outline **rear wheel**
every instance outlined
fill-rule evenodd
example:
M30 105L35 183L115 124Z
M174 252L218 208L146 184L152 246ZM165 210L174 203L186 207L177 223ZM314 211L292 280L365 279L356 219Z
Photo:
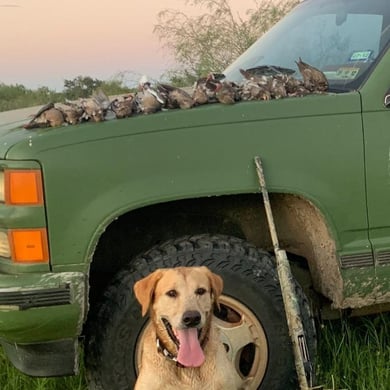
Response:
M132 290L134 282L158 268L184 266L205 265L224 279L223 294L220 299L220 311L215 311L216 321L221 330L222 341L228 354L234 363L236 371L248 389L296 389L297 385L291 343L285 318L284 309L279 285L273 261L269 254L256 248L245 241L233 237L201 235L172 240L150 250L130 264L128 268L121 271L106 292L96 316L90 318L86 347L86 367L91 389L128 389L134 386L140 360L144 331L148 325L148 319L141 318L141 310ZM316 346L315 329L308 304L301 289L297 286L303 321L311 355L314 355Z

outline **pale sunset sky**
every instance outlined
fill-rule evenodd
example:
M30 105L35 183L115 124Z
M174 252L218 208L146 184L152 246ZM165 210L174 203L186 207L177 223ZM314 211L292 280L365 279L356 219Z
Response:
M33 89L43 86L62 91L65 79L72 79L80 75L106 80L112 77L119 72L130 72L134 74L145 74L158 80L165 71L174 67L174 63L168 51L164 49L153 29L157 21L157 13L167 8L180 10L190 15L196 13L204 13L206 10L187 6L185 0L114 0L110 1L94 0L0 0L0 83L10 84L20 84ZM244 18L247 10L254 7L254 0L229 0L233 10Z

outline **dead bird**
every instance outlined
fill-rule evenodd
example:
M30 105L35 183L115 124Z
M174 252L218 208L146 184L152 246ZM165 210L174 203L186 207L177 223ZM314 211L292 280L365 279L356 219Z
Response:
M329 84L327 79L324 73L320 70L304 62L300 57L296 63L301 74L303 78L304 85L309 91L316 92L324 92L328 90Z
M99 88L93 92L92 97L102 108L102 109L107 110L110 104L110 101L108 97L104 91L100 88Z
M240 72L248 79L253 78L251 79L255 79L256 77L260 78L262 76L268 77L272 77L283 74L286 75L291 75L296 72L292 69L279 66L269 65L260 65L255 67L244 70L241 69ZM245 75L243 73L244 71Z
M92 98L87 98L89 99L82 99L80 103L83 110L82 120L83 119L89 121L89 120L93 122L100 122L105 120L105 117L106 111L99 103L99 102Z
M104 121L108 109L110 105L110 101L106 94L100 89L99 89L93 93L91 98L87 99L81 99L81 105L86 115L86 119L89 119L94 122L99 122Z
M241 95L241 99L245 101L260 100L271 100L272 97L270 92L268 88L268 83L264 85L260 85L260 84L252 80L244 80L244 81L241 86L240 95Z
M278 76L283 84L284 84L287 95L288 96L295 96L298 94L299 97L299 91L303 91L305 89L303 81L294 77L290 75L284 75Z
M61 103L57 103L56 102L55 107L56 108L62 112L64 116L65 122L71 125L74 125L80 123L83 113L84 112L82 108L76 105Z
M215 95L218 102L224 104L233 104L237 101L240 100L240 96L238 92L238 86L234 83L226 81L210 80L207 83L207 87L211 90L215 90Z
M188 109L193 107L195 103L192 97L184 90L180 88L169 85L168 84L158 83L157 85L157 89L164 98L166 102L166 108L173 108Z
M47 127L55 127L63 125L65 120L62 112L56 108L55 109L54 103L48 103L39 110L32 118L28 123L23 126L26 129L40 128Z
M135 96L132 94L128 94L113 100L110 105L110 109L114 112L117 119L122 119L127 117L131 117L136 111L135 100Z
M262 66L246 70L240 69L241 74L244 76L244 80L241 93L243 100L263 100L278 99L286 97L295 97L304 96L315 91L313 88L314 84L303 81L294 77L293 76L294 71L286 68L270 66ZM310 88L306 87L310 84Z
M214 103L218 101L216 94L215 85L216 84L212 82L218 82L225 78L224 74L216 73L209 73L206 77L202 77L197 80L194 84L192 97L196 105L200 105L210 103Z
M287 90L286 92L285 82L284 78L273 76L274 77L270 77L268 89L271 95L271 98L275 99L279 99L283 98L287 96Z
M239 69L240 73L244 76L244 79L251 81L258 84L259 85L264 87L268 87L269 85L270 78L268 76L261 74L257 74L257 73L250 70Z
M223 104L234 104L238 99L237 89L236 89L234 84L229 82L223 81L225 82L223 82L219 84L216 92L216 96L219 102Z
M99 89L93 93L91 97L87 98L81 98L77 100L68 100L66 99L65 103L70 106L77 110L82 110L82 115L79 121L85 121L100 122L105 120L106 114L111 102L105 93L100 89Z
M209 93L208 95L206 88L205 83L203 80L199 80L195 83L194 88L193 94L192 96L193 100L196 105L200 105L207 104L209 101Z
M152 87L149 81L146 76L142 76L139 82L138 90L142 93L142 97L138 97L138 104L141 111L145 114L150 114L159 111L166 105L166 101L159 91Z

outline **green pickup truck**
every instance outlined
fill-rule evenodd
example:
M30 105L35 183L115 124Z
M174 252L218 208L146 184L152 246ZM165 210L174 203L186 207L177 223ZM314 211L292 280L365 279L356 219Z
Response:
M142 351L143 331L148 325L132 292L134 282L159 267L205 265L222 276L225 282L220 311L215 312L227 350L246 389L296 389L293 355L273 255L273 249L258 183L253 157L261 156L281 247L287 251L296 282L296 288L312 363L316 353L315 315L330 319L337 315L359 315L390 310L390 106L390 8L388 0L304 0L224 71L227 81L242 82L241 69L255 69L266 65L298 72L296 61L300 58L324 72L329 84L328 92L264 101L244 101L232 105L208 104L186 110L174 109L149 115L46 129L3 129L0 134L0 340L6 354L18 369L32 376L57 376L78 374L80 346L83 346L87 375L91 389L130 389L134 384Z

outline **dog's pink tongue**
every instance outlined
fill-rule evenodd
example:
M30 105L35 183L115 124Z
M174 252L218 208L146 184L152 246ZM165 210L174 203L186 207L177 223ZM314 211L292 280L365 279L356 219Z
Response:
M176 335L180 343L178 352L177 361L181 364L186 367L197 367L201 366L205 359L203 351L199 343L198 336L198 330L195 328L184 329L178 330Z

